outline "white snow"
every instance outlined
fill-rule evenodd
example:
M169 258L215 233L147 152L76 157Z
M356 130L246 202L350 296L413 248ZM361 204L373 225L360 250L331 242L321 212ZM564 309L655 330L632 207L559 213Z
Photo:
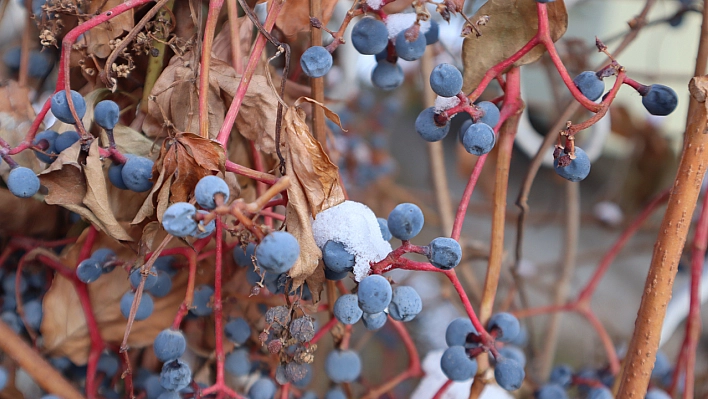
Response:
M435 101L434 106L435 112L438 113L452 108L458 105L461 100L457 97L444 97L438 96Z
M370 208L363 204L353 201L346 201L341 204L320 212L312 223L312 227L315 241L321 249L328 240L336 241L342 243L347 251L355 256L355 262L354 273L356 281L360 281L370 273L370 262L377 262L386 257L392 250L390 243L383 239L376 216Z
M416 13L398 13L394 14L388 15L385 22L388 30L389 39L395 38L400 32L409 28L416 22ZM420 34L425 34L429 30L431 25L429 21L420 21ZM372 2L377 0L368 0Z
M366 2L367 4L371 9L376 10L380 9L383 3L383 0L367 0Z
M438 390L447 380L440 367L440 360L444 350L435 350L428 353L423 360L421 366L425 374L416 389L411 395L411 399L432 399ZM470 389L473 380L472 379L462 382L454 382L441 397L445 399L466 399L469 397ZM479 397L482 399L513 399L513 396L495 384L487 384Z

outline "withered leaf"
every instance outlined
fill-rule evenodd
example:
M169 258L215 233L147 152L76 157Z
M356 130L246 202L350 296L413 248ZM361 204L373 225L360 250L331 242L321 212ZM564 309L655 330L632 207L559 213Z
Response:
M204 138L192 133L179 133L173 138L168 138L164 140L159 157L155 164L153 171L160 171L159 177L135 218L133 224L139 223L154 212L154 194L158 192L158 219L170 203L187 201L198 181L205 176L220 172L224 173L225 156L224 150L218 142Z
M156 82L152 92L154 99L149 102L147 115L142 127L147 136L153 138L167 136L167 121L176 131L189 132L197 132L199 128L198 123L198 112L197 81L191 53L187 53L182 57L173 57ZM235 126L242 135L255 142L256 148L268 154L275 152L275 128L277 99L264 76L255 74L252 78L236 119ZM230 65L214 57L210 65L210 89L208 93L209 117L209 138L215 138L222 125L226 111L236 93L241 78Z
M72 282L57 274L43 301L43 318L41 329L45 349L49 354L68 357L76 364L85 364L88 357L90 342L86 321L79 299ZM122 315L119 308L120 297L130 289L126 271L118 266L114 271L87 285L94 315L98 324L102 338L109 344L119 345L122 340L127 321ZM143 347L151 344L158 333L171 324L178 308L184 298L188 272L182 269L173 279L173 287L171 293L162 298L154 298L154 311L147 320L134 322L128 342L131 347ZM136 256L131 250L104 234L100 233L92 249L111 248L121 260L132 261ZM86 238L86 230L76 243L66 249L59 259L61 263L72 269L76 266L81 247ZM205 283L213 279L213 267L209 267L208 260L198 263L197 284ZM140 227L131 228L131 234L140 235ZM172 241L178 244L177 240Z
M276 25L286 36L291 37L300 32L305 31L310 29L310 15L309 0L288 0L285 3L276 20ZM324 26L329 22L337 2L336 0L323 0L321 3L322 16L319 18ZM272 0L268 0L269 7Z
M317 271L321 253L314 240L311 224L311 218L315 218L318 213L343 202L345 198L340 185L338 169L331 161L320 144L310 133L309 128L305 121L305 112L295 105L287 109L284 115L283 139L286 144L286 174L292 178L291 185L288 191L288 204L286 210L286 229L297 238L300 245L300 257L288 274L293 278L295 287L299 286L307 278L309 288L315 293L325 277L314 273Z
M488 69L511 56L524 46L536 33L538 28L537 3L529 0L495 0L486 2L470 20L475 22L480 16L489 15L489 21L481 28L482 36L465 39L463 44L464 84L463 91L468 92L472 90L477 86ZM555 42L565 33L567 26L567 13L563 0L557 0L546 5L548 11L551 37ZM540 58L545 51L545 47L538 45L513 65L520 66L534 62Z
M134 22L133 10L132 9L117 16L89 31L85 35L87 42L87 50L92 54L100 58L107 58L112 51L110 41L122 35L133 28ZM105 1L91 1L89 7L89 14L99 13L110 9L124 2L123 0L109 0Z
M61 208L55 206L51 206L39 200L18 198L12 194L6 189L0 189L0 208L8 211L0 213L0 236L4 237L8 237L12 235L29 236L40 238L44 238L53 237L63 226L65 222L60 212Z
M10 146L15 147L23 141L35 116L35 112L29 99L29 88L20 86L14 81L8 81L0 85L0 138L4 139ZM13 156L13 159L21 165L32 169L36 172L40 170L40 163L34 155L33 151L27 150ZM0 162L0 174L5 180L9 173L10 169L6 162Z
M239 37L238 46L241 52L236 56L242 59L250 54L250 47L253 36L253 24L248 16L244 16L236 19L235 23L238 28L236 35L231 35L230 23L225 23L219 33L215 36L212 47L212 53L215 58L229 64L231 63L233 58L232 49L232 41L234 37ZM244 60L243 64L245 67L246 63Z
M111 208L108 196L106 182L99 153L98 143L95 139L91 144L84 168L84 173L86 177L86 194L83 200L84 205L86 205L100 221L104 231L111 235L115 239L127 241L132 241L132 239L120 225L116 219Z

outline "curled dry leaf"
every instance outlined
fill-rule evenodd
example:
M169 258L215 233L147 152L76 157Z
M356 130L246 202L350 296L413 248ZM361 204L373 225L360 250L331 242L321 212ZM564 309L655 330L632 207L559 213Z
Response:
M502 0L487 1L470 20L477 21L481 15L489 15L489 20L482 29L482 36L468 38L464 40L462 52L464 67L464 91L468 92L477 86L488 69L511 56L525 45L536 34L538 21L535 1ZM555 42L565 33L567 26L567 13L563 0L557 0L546 5L548 11L551 37ZM545 51L544 46L537 46L533 50L520 59L514 66L520 66L534 62L540 58Z
M0 137L13 147L18 145L23 141L36 114L35 113L29 100L29 89L20 86L14 81L8 81L0 85ZM13 155L13 159L21 165L32 169L36 172L40 170L40 163L35 156L32 151L24 151L18 154ZM0 162L0 175L6 180L10 170L6 162Z
M288 194L288 205L286 211L286 230L294 235L300 244L300 257L288 274L294 281L294 288L298 287L305 279L313 293L317 296L321 290L324 279L323 273L316 273L322 255L314 240L311 225L311 218L315 218L318 213L344 201L345 197L340 185L338 168L330 159L320 144L310 133L303 110L297 106L303 101L309 101L322 105L310 99L299 99L294 106L288 108L284 115L282 136L285 143L286 172L292 179ZM325 107L326 114L339 118Z
M57 274L43 301L43 320L41 328L45 351L54 356L67 356L77 365L86 364L90 346L89 334L82 308L72 282ZM127 272L118 266L110 273L87 285L94 314L103 338L109 344L120 345L125 331L127 321L122 315L119 308L120 299L130 288ZM174 276L172 292L162 298L154 298L154 311L148 319L134 322L128 342L131 347L143 347L151 344L158 333L171 324L176 312L184 298L188 274L186 267ZM119 259L127 261L135 260L135 253L104 234L100 233L92 249L107 248L114 250ZM67 248L58 260L71 269L75 269L81 247L86 239L88 228L74 245ZM208 267L208 260L197 264L197 284L208 283L213 277L213 267ZM140 234L140 227L133 227L130 233L136 236ZM57 257L47 250L41 250L43 255ZM187 263L184 259L178 257L178 262ZM177 244L177 240L172 241Z
M291 37L295 36L299 32L310 30L310 15L309 0L287 0L276 20L276 25L286 36ZM336 0L322 0L321 3L322 16L320 20L325 27L331 17L337 2ZM268 1L268 7L270 7L270 1Z
M192 133L179 133L175 137L164 140L161 148L160 155L153 168L153 177L159 174L153 187L134 219L132 223L137 224L153 214L155 210L155 202L157 202L157 216L161 221L161 215L170 203L187 201L196 184L202 177L220 172L224 173L225 156L223 148L218 142L204 138Z
M192 55L189 53L182 57L173 57L156 82L152 91L154 98L149 102L147 115L142 129L148 137L157 138L166 137L168 122L176 131L187 132L198 132L198 90ZM250 83L235 123L237 130L245 137L255 142L256 148L266 153L275 152L275 140L274 140L277 100L263 75L254 75ZM211 60L209 77L210 87L208 94L209 122L209 138L215 138L222 125L226 111L236 93L241 78L229 64L215 58Z
M60 153L55 161L45 170L39 176L41 182L48 190L48 194L45 198L45 203L53 205L59 205L72 211L87 219L98 228L107 233L117 240L132 241L131 237L116 220L110 205L106 182L96 140L91 143L88 156L81 151L81 142L77 142L69 148Z

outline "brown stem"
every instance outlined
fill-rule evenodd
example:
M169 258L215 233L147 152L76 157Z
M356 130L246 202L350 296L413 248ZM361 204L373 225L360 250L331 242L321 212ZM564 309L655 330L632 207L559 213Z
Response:
M41 388L62 398L69 399L84 399L83 395L57 371L38 353L31 347L6 324L0 320L0 349L15 361L22 369L28 373Z
M326 141L325 118L324 109L313 105L312 112L313 136L317 139L325 150L327 149ZM324 77L318 78L310 78L311 92L313 99L324 104ZM310 0L309 3L311 18L322 19L322 13L321 0ZM311 46L322 46L322 30L311 25L310 30ZM283 79L288 78L284 75Z
M643 397L646 391L658 348L661 330L666 311L666 307L671 297L673 283L690 224L690 220L696 205L708 159L705 154L708 137L704 132L708 115L705 104L708 93L708 77L695 77L690 81L691 102L698 102L689 116L683 151L676 178L664 217L660 228L636 321L633 336L628 348L617 398L624 399Z
M210 0L202 47L202 53L200 66L199 99L199 115L200 135L205 138L209 138L209 121L208 117L209 113L208 104L209 80L209 74L211 58L211 53L216 25L220 11L223 5L223 0ZM240 40L237 38L232 38L232 40Z

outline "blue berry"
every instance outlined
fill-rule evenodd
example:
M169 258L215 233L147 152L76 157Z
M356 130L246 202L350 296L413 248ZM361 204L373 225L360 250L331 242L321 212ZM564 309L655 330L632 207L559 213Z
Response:
M445 337L447 345L451 347L454 346L467 346L467 338L469 334L476 334L477 332L469 318L461 317L460 318L454 319L448 326L446 330Z
M148 290L151 295L157 298L161 298L167 296L172 288L172 278L169 273L161 270L157 270L157 279L154 285L150 288Z
M197 221L193 218L196 214L196 208L191 204L184 202L180 202L170 205L163 215L162 224L167 233L177 237L185 237L193 234L197 227Z
M431 89L438 95L442 97L455 97L462 90L463 80L461 72L451 64L444 63L436 66L432 71L429 78Z
M518 362L524 368L526 364L526 357L523 351L517 347L508 345L507 345L497 350L500 356L505 358L509 358L514 360Z
M342 389L338 387L336 387L329 389L325 394L324 399L347 399L346 395Z
M671 396L663 390L656 388L651 388L653 389L649 389L645 397L645 399L671 399Z
M399 33L395 39L395 46L397 55L401 58L408 61L414 61L420 58L424 54L426 46L426 39L424 34L419 34L416 40L411 42L407 40L405 36L406 30L404 30Z
M287 364L284 369L284 373L287 381L295 383L300 383L303 387L308 385L312 378L312 367L308 364L302 364L292 361Z
M508 342L518 335L520 329L520 325L518 319L510 313L503 312L495 314L489 319L488 330L499 330L495 340L502 342Z
M434 142L442 140L448 133L450 128L449 120L445 125L440 126L435 122L435 111L434 107L430 107L423 110L416 119L415 124L415 128L419 135L425 140L429 142Z
M549 378L549 382L558 385L562 387L568 388L572 382L573 370L569 365L565 364L561 364L554 367L551 371Z
M69 107L65 90L61 90L53 95L51 99L51 110L54 116L62 122L69 124L74 124L76 123ZM78 92L71 90L71 98L78 117L82 119L85 114L86 110L86 104L83 97Z
M152 314L154 307L154 303L151 296L146 293L143 293L135 315L135 320L140 321L146 319ZM136 294L132 291L127 291L122 297L120 303L120 309L122 314L126 319L129 318L131 307Z
M177 359L172 361L165 363L162 368L160 375L160 383L162 387L168 390L177 391L186 388L192 380L192 374L188 365L180 359Z
M197 229L190 235L198 239L202 239L210 236L215 231L216 227L216 219L212 219L208 224L204 225L204 221L202 218L197 225ZM210 212L203 210L198 210L197 212L203 215L208 215Z
M590 390L587 396L587 399L613 399L614 397L611 390L605 387L595 387Z
M324 273L327 280L337 281L341 280L345 278L349 275L349 272L342 272L340 273L334 272L327 268L325 268Z
M671 363L666 355L662 352L657 352L656 358L653 369L651 374L651 378L661 379L672 372L672 367Z
M413 287L407 286L398 286L393 290L392 297L389 307L389 315L395 320L404 322L408 322L414 319L422 310L422 301L419 295Z
M330 240L325 243L322 249L323 260L325 267L336 273L347 272L353 270L355 260L355 256L347 252L343 244L335 241Z
M363 323L366 329L372 331L380 329L384 326L388 318L386 312L381 312L377 313L363 313L362 318Z
M483 123L493 128L497 125L500 119L500 111L494 103L487 101L483 101L476 104L477 108L481 109L484 114L479 118L478 123Z
M182 397L181 393L177 391L164 391L159 395L157 399L181 399Z
M565 389L561 386L553 383L549 383L542 386L535 394L535 399L567 399L568 397Z
M425 34L426 44L429 45L436 43L439 39L439 25L435 20L431 19L430 20L430 24L431 24L429 29Z
M592 71L585 71L575 77L573 81L576 86L585 97L592 101L595 101L601 97L604 91L605 87L604 81L598 77L596 73Z
M28 74L30 77L39 79L44 77L50 73L53 67L53 61L51 57L48 53L42 52L35 50L31 50L29 55ZM21 57L21 47L14 47L5 52L3 59L6 66L13 71L18 71L20 67Z
M177 359L182 356L186 349L186 341L184 335L179 331L171 329L166 329L159 332L153 343L153 349L157 358L162 362L166 362Z
M377 219L382 236L382 238L386 241L390 241L393 237L388 227L388 223L387 219L381 218L377 218Z
M374 55L384 50L388 43L388 31L386 25L382 22L376 19L369 17L365 17L356 23L353 28L351 34L351 41L355 49L360 53L366 55Z
M649 113L653 115L662 116L668 115L674 111L678 104L678 100L676 92L670 87L658 84L652 84L646 94L643 94L642 103Z
M351 294L346 294L339 297L336 301L333 308L333 312L338 321L344 324L351 325L356 323L361 318L363 313L361 309L359 308L357 295Z
M455 267L460 263L462 255L459 243L455 239L444 237L440 237L433 239L428 247L429 248L427 256L431 264L443 270L449 270Z
M235 343L243 345L250 337L251 335L251 329L248 323L243 317L238 317L225 324L224 331L226 338Z
M276 386L274 382L270 379L265 377L261 377L249 388L248 395L251 399L273 399L276 392Z
M0 391L4 389L6 386L9 379L9 376L7 371L4 367L0 366Z
M107 267L107 263L114 261L116 257L116 255L114 251L108 248L100 248L96 250L91 254L91 259L98 261L104 268L104 273L107 271L112 271L115 266L111 266ZM106 268L109 269L111 270L106 270Z
M300 398L301 399L318 399L318 397L316 393L312 391L305 391Z
M373 275L363 278L359 284L357 294L359 306L364 312L371 313L378 313L384 311L391 301L392 297L392 289L388 280L384 277L380 275Z
M249 242L244 250L243 246L239 245L236 246L233 251L233 257L235 262L237 266L242 267L248 267L253 268L254 264L253 263L252 256L254 255L256 246L253 242Z
M125 164L117 163L112 163L108 170L108 176L110 183L117 188L123 190L128 190L128 186L126 186L122 176L122 171Z
M424 224L424 216L419 207L411 203L403 203L398 205L392 210L387 219L389 229L392 235L397 238L404 241L410 240L417 235L421 231Z
M296 238L292 234L282 231L276 231L267 235L256 248L255 252L259 267L263 268L267 272L277 274L287 272L292 267L299 257L300 252L300 248Z
M469 357L464 346L452 346L446 349L441 358L441 368L446 377L453 381L464 381L473 377L477 371L478 366L476 360Z
M90 283L96 281L103 273L102 265L96 260L92 258L88 258L80 262L76 269L76 274L79 280L85 283Z
M212 309L210 305L212 296L214 295L214 290L211 286L205 285L201 285L194 290L193 301L193 307L190 311L197 316L207 316L212 313Z
M40 329L43 314L41 301L37 300L27 301L23 306L24 316L26 321L29 328L36 331Z
M336 383L348 382L352 382L358 378L361 372L361 361L357 353L351 350L332 350L327 356L325 360L325 372L330 379Z
M121 176L126 187L132 191L137 192L144 192L150 190L154 184L150 180L152 176L152 171L154 164L153 160L143 157L135 156L133 157L128 157L121 171Z
M308 76L314 78L318 78L323 76L329 72L333 64L332 56L323 46L312 46L303 53L300 60L300 64L304 73Z
M57 136L54 144L56 152L59 153L63 152L66 149L70 147L75 143L80 140L80 136L78 132L74 131L65 131Z
M56 369L63 372L68 370L72 365L72 363L67 357L61 356L63 357L53 357L49 359L49 361L55 369Z
M5 294L10 294L14 296L16 292L16 278L17 274L16 271L10 274L9 274L3 278L2 284ZM24 293L27 290L28 286L27 282L24 276L20 275L19 285L19 289L20 293Z
M523 368L519 363L512 359L501 358L497 360L494 372L495 379L502 388L508 391L513 391L519 389L521 386L525 377L525 372Z
M167 273L171 276L173 276L178 272L173 266L175 260L174 256L161 256L156 259L154 266L158 271L163 271Z
M118 372L120 367L120 362L116 355L112 353L108 352L101 353L101 355L97 364L97 372L103 372L106 377L111 378L115 376Z
M159 397L165 390L160 383L160 379L159 375L151 375L146 379L145 384L145 389L144 387L146 393L147 399L158 399Z
M295 319L290 323L289 329L291 336L295 339L300 342L308 342L314 337L315 333L314 321L311 317L307 316L303 316Z
M575 149L575 157L577 158L571 160L568 155L564 154L554 159L554 169L558 175L572 182L578 182L586 178L590 172L591 164L589 158L583 149L576 146ZM562 166L562 163L566 163L571 162L565 166Z
M527 345L529 337L527 328L525 326L521 326L520 329L519 334L508 342L510 344L517 345L515 346L523 347Z
M22 198L27 198L31 197L38 192L40 185L39 179L31 169L24 167L16 167L10 171L7 181L7 186L11 193L17 197Z
M462 142L463 146L468 153L479 156L486 154L492 150L496 141L496 137L493 128L486 124L482 123L473 123L464 132L462 136Z
M52 154L57 154L58 152L56 149L56 140L59 135L56 131L50 130L46 130L36 134L32 144L42 148L43 153L41 153L36 151L34 152L37 159L45 163L51 163L55 160L55 156L49 156Z
M20 317L15 312L10 310L5 310L0 315L0 320L9 326L17 334L21 333L24 329L24 324Z
M225 370L229 373L235 376L243 376L248 375L251 369L251 364L248 351L245 349L236 349L226 355L224 364Z
M131 271L129 278L131 285L133 289L137 289L142 279L141 268L136 268ZM157 280L157 271L153 266L148 273L149 273L144 284L144 289L148 290L156 284Z
M405 76L403 70L398 63L392 63L384 59L378 61L377 65L372 69L371 76L372 85L382 90L389 91L398 88L403 83Z
M104 129L108 130L112 130L119 121L120 113L120 109L118 105L113 101L109 100L103 100L96 105L94 109L94 119L97 124Z
M195 188L195 197L198 204L203 208L210 210L214 209L216 206L214 196L218 194L224 195L223 202L226 203L229 198L230 191L228 186L224 180L217 176L208 175L200 179Z

